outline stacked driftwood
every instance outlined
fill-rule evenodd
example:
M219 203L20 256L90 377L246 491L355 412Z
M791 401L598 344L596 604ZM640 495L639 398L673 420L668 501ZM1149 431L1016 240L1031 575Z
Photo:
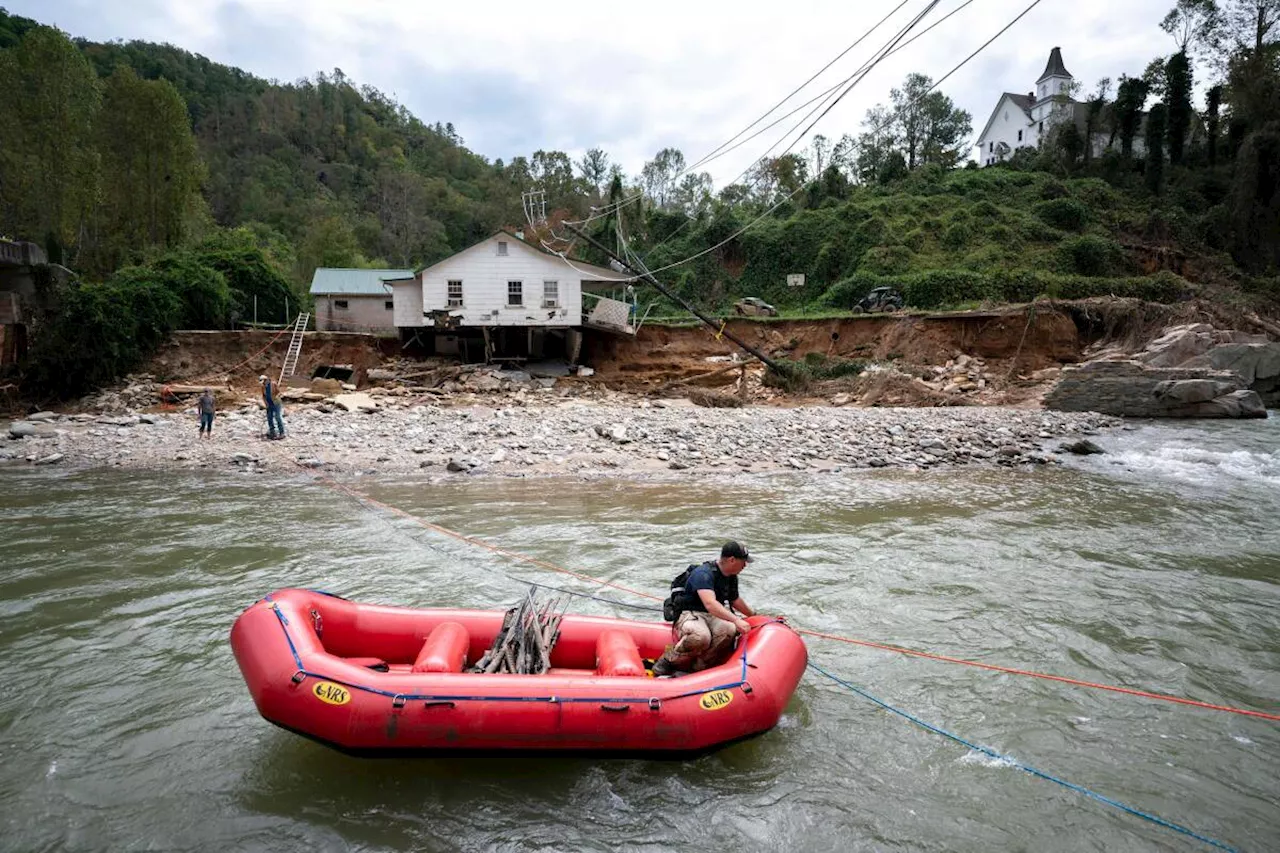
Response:
M541 603L532 587L521 603L506 612L503 624L491 647L469 671L479 673L541 674L550 668L551 653L559 634L559 627L568 599L553 598Z

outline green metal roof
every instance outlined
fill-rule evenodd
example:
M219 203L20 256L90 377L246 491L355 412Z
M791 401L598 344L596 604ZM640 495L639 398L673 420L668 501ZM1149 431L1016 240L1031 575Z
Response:
M414 278L414 271L402 269L358 269L336 268L316 268L310 288L311 295L385 295L390 293L390 288L384 285L384 280Z

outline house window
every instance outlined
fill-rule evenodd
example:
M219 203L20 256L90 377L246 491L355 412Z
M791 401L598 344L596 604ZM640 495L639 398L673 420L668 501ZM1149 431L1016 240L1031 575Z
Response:
M1009 118L1009 115L1007 111L1005 111L1003 117L1004 121L1008 122Z
M1017 141L1022 143L1023 139L1023 132L1024 131L1020 130L1017 133Z
M384 301L384 306L385 310L394 310L394 301L390 300Z
M506 241L499 241L497 244L497 254L500 256L507 256L508 252L508 245Z
M460 280L449 280L447 283L447 307L463 307L463 282Z
M544 282L544 290L542 308L555 308L559 307L559 300L558 281L552 281L548 280Z
M992 141L993 142L989 142L989 153L993 153L994 151L994 142Z
M1043 133L1044 128L1044 124L1042 120L1038 126L1038 133Z
M521 281L508 281L508 288L507 307L519 307L523 306L523 289Z
M335 300L333 304L335 310L344 310L344 311L348 309L348 300Z

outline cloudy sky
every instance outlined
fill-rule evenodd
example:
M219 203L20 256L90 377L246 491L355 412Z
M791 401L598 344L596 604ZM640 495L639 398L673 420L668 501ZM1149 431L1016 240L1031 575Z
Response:
M857 39L896 4L803 0L780 3L651 0L610 9L610 2L471 3L300 0L0 0L13 13L28 16L91 40L139 39L174 44L265 78L289 81L334 67L391 95L426 122L452 122L469 147L492 160L554 148L578 155L589 147L601 146L631 174L665 145L680 148L691 162L732 137ZM972 115L976 137L1002 91L1031 91L1053 45L1061 46L1067 68L1090 90L1099 78L1139 74L1154 55L1172 52L1173 42L1157 25L1174 0L1045 0L941 88ZM887 100L888 90L913 70L939 78L1023 10L1032 0L972 0L971 4L869 73L814 129L832 138L857 131L867 108ZM927 4L927 0L907 0L901 11L808 87L785 111L852 74ZM804 111L706 167L720 185L733 179L808 111ZM962 4L963 0L942 0L921 29Z

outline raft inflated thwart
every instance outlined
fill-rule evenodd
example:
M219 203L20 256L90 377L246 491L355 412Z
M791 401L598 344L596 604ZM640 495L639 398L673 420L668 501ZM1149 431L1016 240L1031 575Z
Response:
M270 722L343 751L358 754L511 752L580 752L678 757L703 752L764 732L776 725L808 662L803 640L785 624L762 616L749 619L753 627L724 665L676 678L651 678L641 660L658 657L673 638L668 624L575 615L564 616L547 673L539 675L465 673L490 647L502 626L503 611L432 610L360 604L318 591L286 588L250 606L231 628L231 647L260 714Z

